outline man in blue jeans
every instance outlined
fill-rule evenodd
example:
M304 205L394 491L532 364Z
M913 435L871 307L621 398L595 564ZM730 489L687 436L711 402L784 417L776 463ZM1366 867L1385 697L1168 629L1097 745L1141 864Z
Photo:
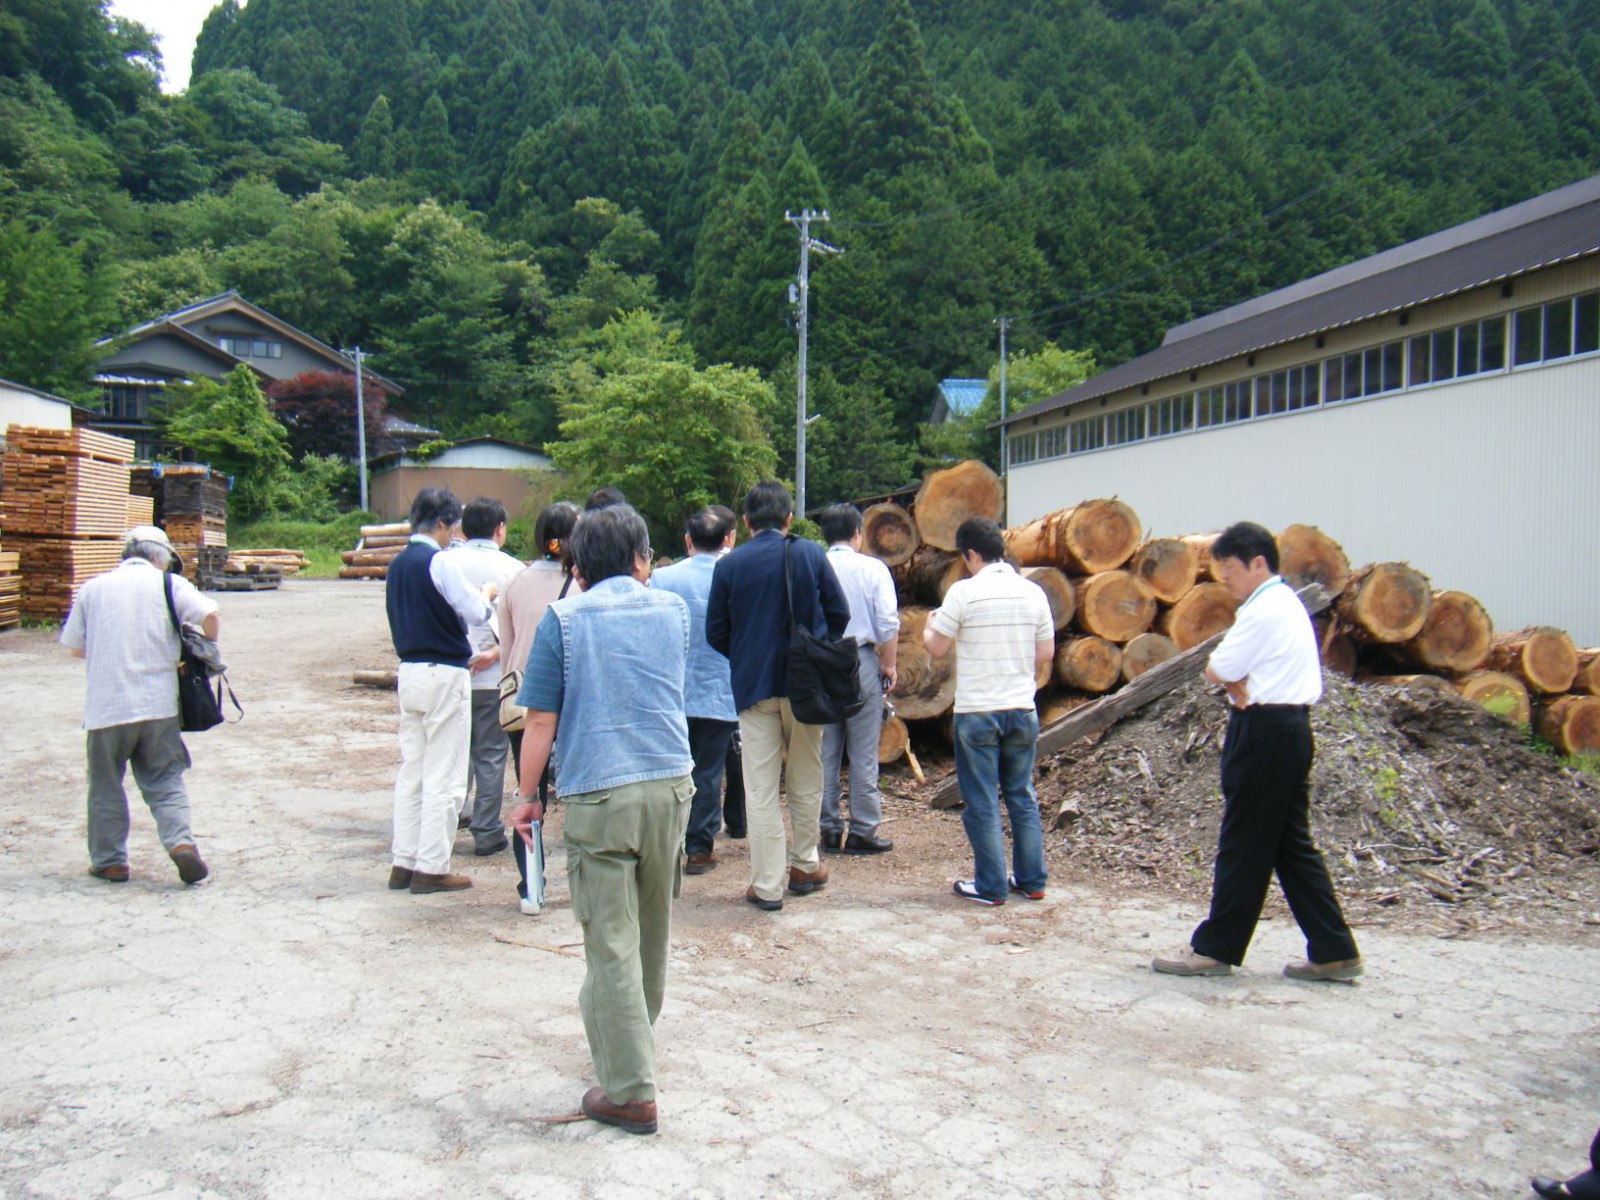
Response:
M1036 671L1054 655L1054 625L1044 592L1004 561L1004 544L996 522L972 517L958 528L955 545L970 578L955 583L925 625L924 642L929 653L939 658L954 644L957 654L954 717L956 770L963 803L963 824L975 856L974 878L953 883L955 895L989 907L1005 903L1008 890L1034 900L1043 898L1046 879L1040 818L1032 780L1039 723L1034 703ZM1002 797L1009 815L1013 842L1013 871L1007 878L998 803Z

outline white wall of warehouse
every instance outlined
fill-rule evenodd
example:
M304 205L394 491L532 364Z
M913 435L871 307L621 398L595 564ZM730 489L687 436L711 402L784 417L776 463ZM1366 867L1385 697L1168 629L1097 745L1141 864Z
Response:
M1151 536L1216 530L1240 518L1257 521L1276 531L1296 522L1318 526L1341 543L1355 566L1374 561L1405 560L1426 574L1436 588L1469 591L1487 607L1498 631L1544 623L1566 629L1580 646L1600 646L1600 357L1589 357L1191 433L1011 469L1007 521L1014 525L1087 498L1117 496L1134 508Z

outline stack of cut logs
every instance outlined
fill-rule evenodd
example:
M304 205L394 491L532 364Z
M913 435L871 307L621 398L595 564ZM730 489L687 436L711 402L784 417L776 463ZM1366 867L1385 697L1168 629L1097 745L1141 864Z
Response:
M0 470L4 491L4 525L8 550L0 564L11 563L11 577L0 583L0 624L9 613L56 621L67 614L82 585L90 578L117 565L128 527L129 465L135 446L128 440L80 428L64 430L11 425L6 433L7 448ZM14 581L15 572L20 569L20 584Z
M1352 571L1339 543L1313 527L1293 524L1278 534L1281 573L1296 589L1315 582L1338 601L1316 624L1325 665L1364 682L1456 689L1516 723L1530 723L1563 754L1600 751L1600 650L1579 651L1563 631L1543 627L1496 635L1486 610L1465 592L1435 591L1423 575L1405 563L1377 563ZM1009 560L1046 593L1057 633L1057 655L1037 679L1042 723L1047 724L1232 625L1235 603L1211 568L1212 533L1145 539L1138 516L1118 499L1088 500L1002 532ZM1003 509L1001 482L985 465L971 460L927 476L909 508L888 501L865 509L863 549L889 564L901 602L897 685L890 697L898 719L885 728L879 759L896 759L907 740L906 720L938 719L946 736L955 687L954 652L932 660L921 643L926 619L965 570L954 552L954 531L970 516L998 519Z
M409 521L391 524L361 527L359 540L355 548L340 555L344 564L339 573L340 579L385 579L389 562L405 548L411 533Z
M223 571L229 575L277 573L281 576L294 576L307 567L307 560L301 550L284 548L258 548L254 549L230 549Z

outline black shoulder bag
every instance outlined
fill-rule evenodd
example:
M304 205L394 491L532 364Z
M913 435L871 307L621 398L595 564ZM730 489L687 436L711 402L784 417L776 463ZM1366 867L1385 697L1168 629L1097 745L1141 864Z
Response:
M216 643L197 631L184 627L176 614L170 574L163 572L163 586L170 619L180 642L180 658L177 667L180 731L185 732L203 732L224 722L222 697L225 686L229 698L242 720L242 709L225 677L225 668L219 659ZM214 674L217 679L215 691L211 690L210 679Z
M790 638L786 662L787 697L796 720L807 724L824 725L842 722L860 710L866 701L861 692L857 642L852 636L833 641L821 639L799 624L795 615L790 558L791 537L785 537L784 565L791 624Z

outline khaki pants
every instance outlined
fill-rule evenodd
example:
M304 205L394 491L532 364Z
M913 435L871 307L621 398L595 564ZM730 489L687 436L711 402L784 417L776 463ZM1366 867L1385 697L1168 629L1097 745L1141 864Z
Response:
M459 814L465 797L471 709L470 679L465 668L423 663L401 663L398 669L399 739L401 762L394 786L392 865L429 874L448 873Z
M690 775L562 797L566 806L563 828L569 886L574 913L583 931L587 971L578 999L598 1082L612 1101L622 1103L655 1099L653 1025L662 1007L669 948L671 904L680 891L681 849L694 789Z
M822 793L821 744L822 727L795 721L788 699L763 700L739 712L748 835L753 889L764 900L782 899L788 865L809 873L817 870L819 819ZM784 776L784 791L790 824L790 847L787 854L780 793L780 771Z

